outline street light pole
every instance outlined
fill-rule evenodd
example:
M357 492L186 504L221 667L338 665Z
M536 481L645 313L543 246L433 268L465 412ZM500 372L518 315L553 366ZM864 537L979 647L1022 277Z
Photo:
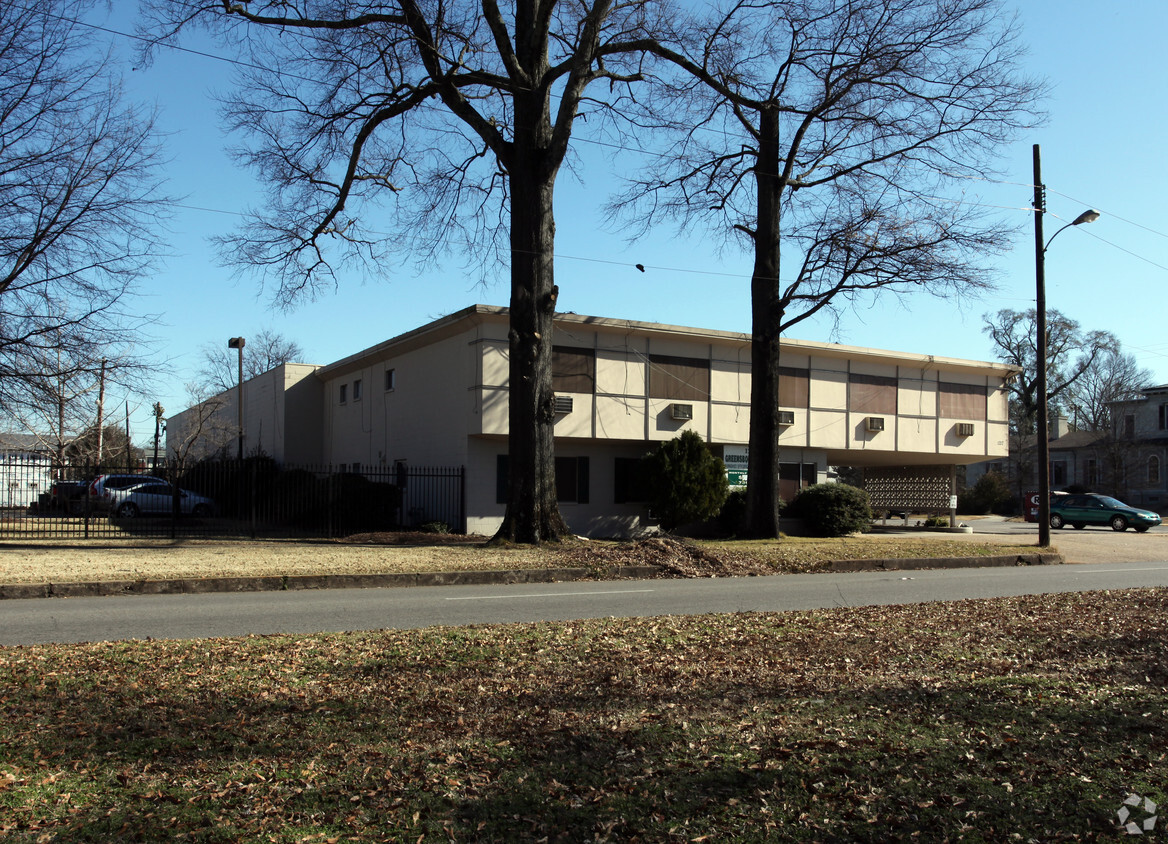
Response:
M1058 229L1049 241L1044 242L1043 217L1046 210L1045 199L1045 187L1042 183L1040 145L1034 144L1033 149L1036 273L1036 389L1038 401L1036 431L1038 449L1039 547L1050 547L1050 496L1047 361L1048 340L1045 285L1045 252L1054 238L1066 228L1092 222L1101 215L1098 211L1091 209L1082 213L1071 222Z
M164 413L164 409L160 402L156 402L153 407L156 424L154 438L154 452L152 468L152 472L157 476L158 470L158 461L159 443L161 431L161 423Z
M245 344L245 337L234 337L229 339L228 347L238 349L238 370L237 393L238 417L238 460L242 462L244 455L244 427L243 392L242 388L243 378L243 351Z

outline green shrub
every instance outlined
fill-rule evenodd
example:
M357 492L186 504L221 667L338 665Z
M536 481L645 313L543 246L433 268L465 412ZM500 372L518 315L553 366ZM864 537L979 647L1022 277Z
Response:
M842 536L865 529L870 524L872 517L868 496L864 490L849 485L836 483L822 483L805 488L794 498L787 509L787 513L802 519L806 529L816 536Z
M948 516L944 516L934 515L927 518L924 523L924 527L950 527L950 520Z
M718 526L724 534L732 536L736 534L742 529L746 514L746 490L736 489L729 492L716 519Z
M647 489L649 507L663 529L669 531L681 525L707 520L719 514L727 497L728 487L725 467L722 460L713 454L699 435L692 431L686 431L674 439L663 443L651 453L642 458L641 470Z
M972 486L959 495L958 510L963 513L971 515L994 513L1005 513L1010 509L1014 498L1014 494L1002 474L997 472L987 472Z

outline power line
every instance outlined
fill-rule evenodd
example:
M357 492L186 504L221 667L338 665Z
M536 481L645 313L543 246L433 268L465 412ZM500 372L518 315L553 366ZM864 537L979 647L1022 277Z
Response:
M249 62L173 44L163 43L135 34L49 12L44 14L60 20L107 34L248 69L271 73L316 85L319 80L278 69L268 68ZM578 136L574 139L576 143L664 158L666 153ZM945 173L951 178L1008 186L1035 188L1033 184L965 174ZM1024 210L1033 212L1034 208L973 202L942 197L929 197L934 200L975 207L1014 211ZM1168 267L1088 231L1092 237L1118 250L1159 269L1168 271ZM1153 234L1168 238L1168 234L1128 219L1112 212L1106 212L1108 216ZM672 272L716 276L739 277L739 274L722 273L681 268L652 267ZM210 213L244 216L241 212L180 204L178 207ZM622 265L624 262L564 255L556 255L565 259ZM1069 195L1048 189L1049 193L1083 205L1091 205ZM731 133L700 126L703 130L730 137ZM27 12L37 11L21 4L20 9ZM1046 212L1057 219L1062 219L1056 215Z

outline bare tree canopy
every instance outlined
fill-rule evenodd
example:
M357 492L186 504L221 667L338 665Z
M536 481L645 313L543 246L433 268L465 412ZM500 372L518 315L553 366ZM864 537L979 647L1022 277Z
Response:
M243 353L243 379L247 380L285 363L304 362L304 350L297 342L269 329L262 329L256 333L247 335ZM200 388L195 393L206 396L235 389L239 378L238 353L224 342L204 344L200 349L201 363L195 379Z
M168 200L162 195L158 173L159 149L151 114L125 103L108 57L94 45L93 31L76 23L93 4L84 0L48 0L44 2L0 4L0 218L0 407L29 427L47 414L58 418L60 397L74 398L92 391L103 358L110 361L110 377L128 382L141 370L131 352L149 318L133 315L129 300L136 284L153 266Z
M1020 375L1009 383L1011 398L1011 422L1017 434L1024 435L1034 434L1039 400L1038 387L1036 310L1018 311L1003 309L992 315L986 315L984 330L997 348L999 360L1020 369ZM1118 348L1119 342L1110 332L1082 330L1079 323L1054 310L1047 311L1047 401L1063 407L1070 407L1072 393L1081 379L1096 366L1096 362L1106 357L1108 350Z
M1113 413L1113 403L1133 399L1152 384L1153 374L1140 366L1133 355L1125 353L1120 349L1117 341L1116 346L1107 348L1093 360L1078 379L1071 385L1064 403L1065 409L1077 428L1083 430L1116 433L1116 423Z
M404 253L426 262L455 251L477 266L509 265L511 281L508 504L499 537L527 543L559 538L567 532L555 496L551 364L553 318L558 292L553 279L554 187L580 111L603 112L640 73L644 41L666 0L556 2L552 0L520 0L504 9L491 0L289 3L278 0L244 3L152 0L151 35L166 40L190 25L206 25L264 71L250 72L226 110L231 125L254 144L240 153L270 187L266 207L241 234L224 241L237 265L258 270L276 286L278 300L286 304L335 281L336 267L351 259L384 273L391 257ZM593 87L603 92L603 100L586 96Z
M958 201L952 184L960 179L987 176L1003 144L1040 120L1034 109L1043 86L1021 75L1013 27L996 0L765 0L759 3L726 2L679 31L698 35L651 48L678 68L651 97L641 97L634 120L667 132L673 143L671 155L657 158L614 207L647 229L663 216L673 216L686 231L700 225L737 233L754 256L752 280L752 401L748 503L751 533L777 537L779 335L796 323L844 303L856 303L875 291L947 293L978 291L991 284L984 260L1008 246L1008 230L977 208Z

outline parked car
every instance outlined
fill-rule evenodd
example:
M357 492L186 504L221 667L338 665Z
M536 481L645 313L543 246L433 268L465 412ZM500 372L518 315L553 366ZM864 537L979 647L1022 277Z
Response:
M161 479L145 474L128 474L107 474L99 475L90 482L88 490L88 506L91 511L100 512L107 512L112 510L112 495L113 491L152 481L161 482Z
M1069 524L1078 529L1082 529L1087 525L1109 525L1116 531L1124 531L1129 526L1142 533L1162 523L1161 516L1153 512L1132 507L1110 496L1094 494L1068 494L1050 498L1050 526L1057 529Z
M171 485L156 478L136 485L110 491L109 498L111 511L120 518L133 518L147 514L168 514L173 513L175 488ZM214 511L214 503L211 499L186 490L178 489L180 514L201 517L211 516Z
M56 509L75 514L82 512L84 508L84 499L90 483L84 480L57 480L52 484L50 493L51 497L51 506Z

